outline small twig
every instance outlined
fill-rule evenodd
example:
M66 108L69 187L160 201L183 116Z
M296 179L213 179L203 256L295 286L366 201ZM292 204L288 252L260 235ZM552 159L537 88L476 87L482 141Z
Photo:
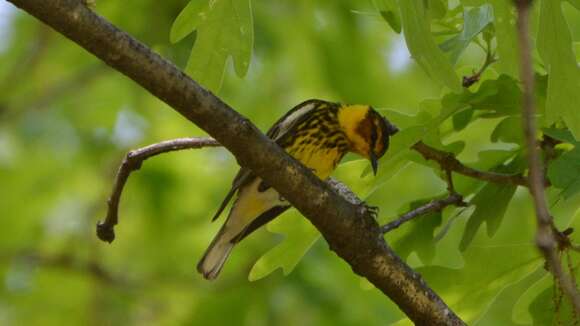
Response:
M468 88L479 81L482 75L488 67L497 61L497 59L493 53L492 54L491 46L488 42L486 52L486 57L484 62L481 68L476 72L475 72L470 76L463 76L462 85L464 88Z
M182 138L165 141L154 144L135 150L129 152L126 156L118 170L111 195L108 200L108 208L107 215L104 221L97 224L97 236L102 240L110 243L115 239L114 227L118 222L118 206L123 189L130 174L134 171L140 169L142 162L153 156L168 152L189 149L208 147L217 147L221 146L217 141L211 138L204 138L194 137L192 138Z
M444 170L446 178L447 188L448 192L451 194L452 194L456 193L453 181L452 172L452 170L450 169L445 168L442 164L441 167Z
M466 203L463 202L463 197L456 193L452 193L447 197L443 199L434 200L426 204L408 212L402 215L397 219L381 227L381 230L383 234L387 233L399 227L403 224L417 217L430 213L438 211L442 211L446 207L451 205L462 206L466 206Z
M431 147L420 141L411 147L418 152L427 160L433 160L439 163L444 170L458 173L462 175L481 180L501 184L509 184L528 187L527 179L520 174L506 174L482 171L466 166L459 161L452 153L445 152Z
M564 293L570 298L576 313L580 313L580 293L568 275L564 273L557 251L557 231L553 223L553 219L548 209L544 189L545 185L543 165L541 160L536 138L535 108L533 91L534 87L534 77L532 65L531 50L529 32L529 16L532 0L515 0L518 16L517 23L520 52L520 60L521 66L520 71L523 84L523 104L522 113L525 140L527 151L527 157L529 165L529 188L533 198L536 214L537 225L536 244L545 258L550 270L561 286Z

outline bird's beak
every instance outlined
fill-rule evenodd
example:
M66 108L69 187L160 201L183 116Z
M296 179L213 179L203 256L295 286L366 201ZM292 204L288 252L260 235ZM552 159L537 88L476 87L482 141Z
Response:
M378 160L374 152L371 151L369 156L370 158L371 164L373 171L374 175L376 176L378 168Z

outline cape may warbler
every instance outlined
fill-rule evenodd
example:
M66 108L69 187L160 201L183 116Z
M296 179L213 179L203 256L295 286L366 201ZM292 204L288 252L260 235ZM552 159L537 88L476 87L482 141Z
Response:
M266 134L287 152L313 171L320 179L327 179L347 152L354 152L370 160L374 174L377 170L377 160L385 154L389 144L389 137L397 133L397 128L368 105L344 105L318 100L309 100L296 106L274 124ZM198 271L207 279L215 279L218 275L235 244L260 227L267 223L290 207L289 203L282 198L276 191L247 169L242 168L234 179L232 187L219 208L212 221L219 216L233 196L237 193L237 197L224 224L211 243L197 266Z

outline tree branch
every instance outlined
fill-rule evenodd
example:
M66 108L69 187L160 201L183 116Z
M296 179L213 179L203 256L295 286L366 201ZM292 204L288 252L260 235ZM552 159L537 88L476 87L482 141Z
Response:
M201 87L173 65L84 6L81 0L8 0L60 32L115 69L129 77L169 105L186 118L207 132L236 156L239 164L253 171L271 185L307 218L311 221L324 237L333 251L350 264L354 272L366 278L390 298L418 325L465 325L425 283L420 276L401 260L384 241L379 225L366 210L347 201L305 167L285 153L282 149L264 135L249 121L212 94Z
M463 197L456 193L450 193L447 198L432 201L426 204L408 212L402 215L397 219L381 227L382 233L386 233L391 231L399 227L403 224L417 217L430 213L434 212L441 211L446 207L451 205L462 206L466 205L463 201Z
M544 189L545 184L543 166L537 144L537 131L535 123L536 116L533 91L534 87L534 77L532 65L531 50L529 34L529 16L532 0L515 0L518 16L517 22L520 59L520 72L523 85L523 97L522 118L529 168L529 188L533 198L537 223L536 244L545 258L550 270L561 285L564 292L570 299L577 314L580 313L580 293L568 275L563 271L557 251L557 231L554 226L552 217L548 209Z
M411 147L418 152L427 160L433 160L439 163L444 170L458 173L462 175L481 180L496 183L518 185L527 187L528 183L526 179L520 174L512 174L514 175L491 172L482 171L463 165L453 154L436 149L427 145L420 141Z
M115 239L114 226L118 224L118 208L121 195L129 175L140 168L143 162L149 158L163 153L187 149L192 149L206 147L217 147L221 146L218 142L211 138L201 138L196 137L192 138L182 138L164 141L131 151L126 156L118 170L112 192L107 202L108 206L107 214L104 222L97 223L97 236L102 240L110 243Z

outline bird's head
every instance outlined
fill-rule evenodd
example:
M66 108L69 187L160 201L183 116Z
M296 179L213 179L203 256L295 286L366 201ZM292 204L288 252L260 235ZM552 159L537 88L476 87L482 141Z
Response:
M382 157L388 148L390 137L398 132L398 128L392 124L389 120L382 116L370 106L366 105L345 105L340 108L338 116L340 124L344 130L347 138L350 144L350 151L354 152L370 160L374 174L376 175L378 167L378 159Z

